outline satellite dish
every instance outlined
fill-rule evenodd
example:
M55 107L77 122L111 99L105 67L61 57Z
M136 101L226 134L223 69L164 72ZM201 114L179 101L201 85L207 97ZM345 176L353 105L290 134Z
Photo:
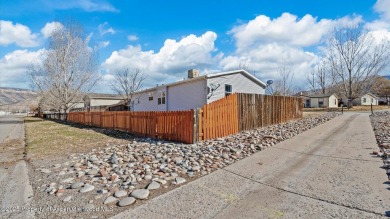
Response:
M207 91L208 95L207 98L209 99L213 96L213 92L219 88L220 86L220 84L217 84L217 85L213 83L210 83L209 87L208 85L207 87Z
M272 84L273 84L273 80L268 80L267 82L267 86L268 86Z
M211 82L210 87L212 91L216 90L219 86L219 84L217 85L213 83L212 84Z

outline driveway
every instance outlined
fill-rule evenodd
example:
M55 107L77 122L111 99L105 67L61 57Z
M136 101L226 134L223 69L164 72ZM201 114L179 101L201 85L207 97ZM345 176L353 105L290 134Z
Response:
M32 189L29 183L27 172L27 166L24 160L24 126L22 117L10 116L0 116L0 207L1 205L0 214L1 218L33 218L33 215L29 209L29 201L32 196Z
M284 218L385 218L385 212L390 211L390 192L388 188L386 175L381 167L383 162L377 157L372 156L371 152L377 149L376 141L369 119L369 113L347 113L326 123L240 161L234 164L151 200L147 203L122 213L112 218Z

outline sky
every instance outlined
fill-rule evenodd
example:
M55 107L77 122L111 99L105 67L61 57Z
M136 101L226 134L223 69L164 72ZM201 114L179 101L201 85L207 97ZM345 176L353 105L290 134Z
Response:
M84 28L85 32L90 38L90 46L99 47L99 74L101 78L95 92L112 93L108 85L115 70L127 68L132 69L138 68L147 77L144 83L144 88L182 80L187 77L187 70L195 68L202 74L212 73L237 69L241 66L246 66L250 72L263 81L279 79L278 70L285 65L294 72L293 84L301 89L307 89L307 74L314 68L322 53L324 45L331 31L338 27L359 24L376 36L390 36L390 0L276 0L219 1L215 0L182 1L176 0L161 1L77 0L56 1L46 0L0 0L0 87L31 88L27 71L28 67L38 62L46 48L45 43L53 30L61 24L60 22L69 18L77 20Z

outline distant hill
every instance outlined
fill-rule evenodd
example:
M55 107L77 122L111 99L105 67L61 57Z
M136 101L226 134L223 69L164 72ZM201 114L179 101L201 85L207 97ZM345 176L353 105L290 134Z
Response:
M22 110L26 110L30 106L38 103L38 96L36 92L27 89L13 88L0 87L0 110L6 111L11 110L18 111Z

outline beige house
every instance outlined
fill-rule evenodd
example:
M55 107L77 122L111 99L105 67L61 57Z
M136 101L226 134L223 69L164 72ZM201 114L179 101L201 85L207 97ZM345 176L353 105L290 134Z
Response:
M370 93L368 93L362 96L362 97L357 99L356 101L358 105L378 105L379 99L378 97Z
M84 99L84 107L85 111L105 111L110 105L117 104L124 99L120 95L106 94L89 94L84 96L83 101Z
M199 71L195 69L188 70L188 78L184 80L154 87L136 93L130 106L133 111L165 111L186 110L198 108L207 104L225 97L233 93L246 93L265 94L266 84L244 70L236 70L199 75Z
M323 94L319 95L310 95L312 96L305 95L301 95L301 97L305 100L303 100L305 109L306 108L322 108L320 107L331 108L338 107L338 97L335 95L337 94Z

